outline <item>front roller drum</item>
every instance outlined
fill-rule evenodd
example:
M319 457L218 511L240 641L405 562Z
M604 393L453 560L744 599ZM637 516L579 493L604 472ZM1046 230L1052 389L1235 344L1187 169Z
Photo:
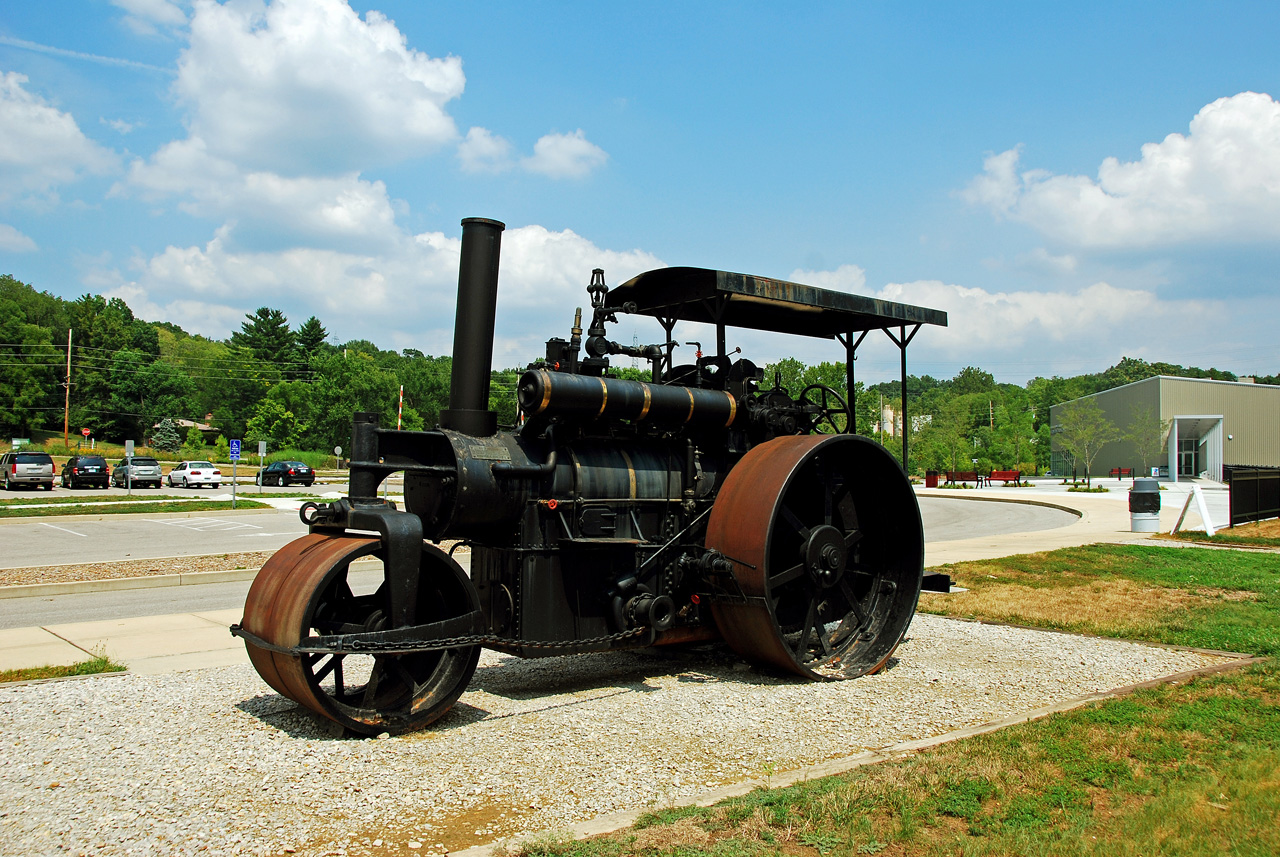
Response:
M289 654L263 649L246 639L248 655L262 678L280 694L354 732L363 734L402 733L425 727L445 714L465 689L477 665L480 646L402 654ZM248 595L242 627L276 647L293 648L307 637L389 630L390 601L386 580L372 593L356 595L348 578L350 563L365 556L385 558L379 538L311 534L291 542L271 557L256 578ZM479 610L478 594L464 572L446 553L423 543L414 622L424 624L454 618Z
M753 448L729 473L709 517L706 545L731 560L734 584L713 601L710 609L723 638L743 657L813 679L842 679L873 673L884 667L908 628L917 604L923 576L923 529L914 492L899 465L881 445L857 435L812 435L778 438Z

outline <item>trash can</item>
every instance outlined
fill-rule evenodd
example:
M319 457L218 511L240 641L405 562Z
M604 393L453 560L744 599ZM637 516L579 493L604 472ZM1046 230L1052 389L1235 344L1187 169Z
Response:
M927 470L925 476L925 488L937 488L939 481L939 472L935 471Z
M1137 533L1154 533L1159 531L1159 514L1161 505L1158 480L1150 478L1136 478L1133 483L1129 496L1129 507L1131 515L1131 531Z

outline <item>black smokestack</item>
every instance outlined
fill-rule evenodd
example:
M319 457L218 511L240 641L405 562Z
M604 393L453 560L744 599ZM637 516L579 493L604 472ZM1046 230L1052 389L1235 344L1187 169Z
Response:
M501 237L506 224L485 218L467 218L462 221L462 236L458 294L452 365L450 408L441 413L441 427L476 436L491 436L497 432L496 412L488 410Z

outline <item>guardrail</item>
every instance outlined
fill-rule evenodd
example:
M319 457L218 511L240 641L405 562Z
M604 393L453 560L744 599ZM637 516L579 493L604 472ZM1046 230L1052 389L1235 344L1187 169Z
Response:
M1245 523L1280 517L1280 467L1268 467L1224 465L1224 478L1229 487L1230 526Z

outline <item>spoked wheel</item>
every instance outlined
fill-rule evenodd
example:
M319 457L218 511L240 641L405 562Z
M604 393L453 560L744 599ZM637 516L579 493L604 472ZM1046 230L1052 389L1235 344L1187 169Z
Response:
M445 714L457 700L475 672L480 646L406 654L285 654L266 650L246 641L249 657L262 678L279 693L349 729L362 734L401 733L425 727ZM389 629L390 602L385 581L372 593L357 594L349 578L349 563L364 556L382 556L380 539L310 534L294 541L273 555L255 579L246 602L243 628L280 647L294 647L305 637ZM462 616L480 609L477 593L461 568L444 552L424 543L414 623L424 624Z
M731 559L738 591L712 601L711 612L724 639L743 657L815 679L850 678L879 671L889 659L909 625L918 600L923 572L923 530L915 496L901 467L881 445L855 434L782 437L755 447L729 472L709 518L706 544Z

